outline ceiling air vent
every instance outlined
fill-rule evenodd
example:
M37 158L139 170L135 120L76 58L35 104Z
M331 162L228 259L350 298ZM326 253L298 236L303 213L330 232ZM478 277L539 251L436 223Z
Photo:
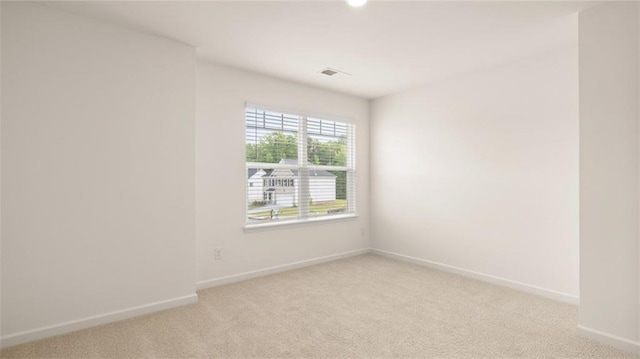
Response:
M351 76L351 74L343 71L332 68L327 68L321 71L320 72L320 73L328 76L333 76L337 74L341 74Z
M330 69L326 69L322 71L321 72L321 73L329 76L332 76L338 73L339 72Z

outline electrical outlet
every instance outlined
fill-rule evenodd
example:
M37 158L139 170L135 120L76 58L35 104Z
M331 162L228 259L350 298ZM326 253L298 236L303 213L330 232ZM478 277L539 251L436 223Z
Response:
M222 248L218 247L217 247L215 248L214 249L214 259L218 260L222 259Z
M365 235L365 228L363 227L361 227L360 231L360 235L364 237Z

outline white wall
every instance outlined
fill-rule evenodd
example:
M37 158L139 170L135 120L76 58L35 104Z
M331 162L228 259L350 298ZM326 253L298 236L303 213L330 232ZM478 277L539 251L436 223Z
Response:
M133 32L29 3L2 2L2 179L2 333L4 346L54 332L57 325L71 321L65 328L78 328L83 323L96 323L96 318L83 322L87 318L163 301L195 299L195 197L194 180L196 63L194 48L175 42Z
M638 169L639 153L639 116L638 112L639 88L638 4L633 2L614 2L588 9L580 14L580 228L581 238L580 327L584 334L601 340L614 338L619 346L638 350L639 283L638 266L639 251L638 240L639 232L638 187L640 180Z
M197 263L199 287L205 287L221 283L230 278L242 278L248 272L259 271L272 267L368 248L368 236L361 234L361 229L368 229L368 101L353 97L242 71L200 62L198 68L197 121L196 125L197 141L196 157L197 167L196 181L197 245ZM276 230L244 232L246 171L245 166L245 132L244 111L245 101L286 110L295 110L312 114L323 114L350 118L357 125L357 205L359 218L350 220L281 228ZM223 248L223 260L214 260L214 250L217 246Z
M2 213L1 206L2 208L2 188L1 184L2 180L2 165L1 161L2 145L1 139L2 139L2 98L2 86L0 85L0 338L2 338L2 324L1 326L2 318L2 281L1 283L2 275L2 234L2 223L1 219ZM2 28L1 24L2 14L2 7L0 3L0 84L2 83Z
M578 199L578 83L577 48L572 47L552 53L457 77L435 84L373 101L372 109L371 158L372 247L404 256L414 257L427 264L444 264L440 267L571 302L577 301L579 276ZM575 16L567 19L566 31L577 32Z

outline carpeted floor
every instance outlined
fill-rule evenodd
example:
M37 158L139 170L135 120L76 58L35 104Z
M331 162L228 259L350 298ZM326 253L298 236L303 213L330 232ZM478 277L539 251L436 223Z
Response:
M40 357L88 358L97 357L122 358L206 357L243 358L293 358L304 357L327 358L360 357L481 358L634 358L630 354L580 338L575 334L577 307L513 290L373 255L362 255L356 257L215 288L199 292L199 303L192 305L5 349L1 353L3 358Z

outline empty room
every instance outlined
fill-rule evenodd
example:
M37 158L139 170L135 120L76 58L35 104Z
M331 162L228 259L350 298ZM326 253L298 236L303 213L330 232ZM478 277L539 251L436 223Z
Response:
M299 1L0 1L0 357L13 358L639 358L640 349L640 1L459 1L305 0Z

